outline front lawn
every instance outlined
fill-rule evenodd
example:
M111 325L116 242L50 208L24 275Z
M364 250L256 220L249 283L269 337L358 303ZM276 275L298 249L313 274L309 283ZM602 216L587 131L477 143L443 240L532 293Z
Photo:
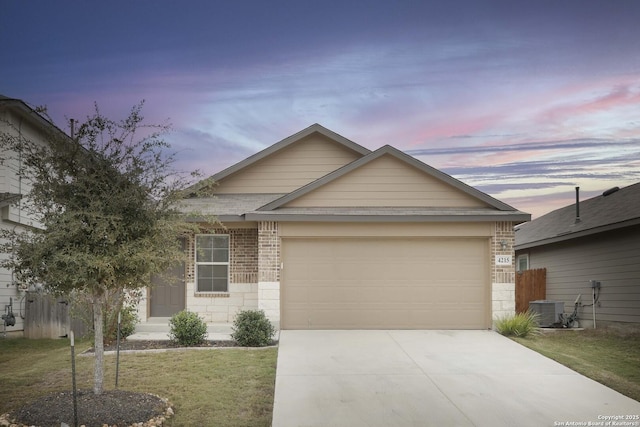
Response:
M532 336L525 338L512 338L517 342L542 354L584 375L640 402L640 332L626 332L605 328L578 330L548 330L537 336Z
M211 350L194 350L139 354L120 354L119 388L123 390L152 393L170 399L176 415L165 425L172 426L214 425L237 426L269 426L271 422L275 381L277 348L249 350L234 348ZM0 401L0 414L15 410L34 398L54 391L71 389L71 360L68 340L30 340L17 338L13 339L0 339L0 384L8 391ZM93 357L76 357L77 383L79 388L92 388ZM115 385L115 355L105 356L105 389L113 389ZM80 341L76 346L76 354L92 346L89 341Z

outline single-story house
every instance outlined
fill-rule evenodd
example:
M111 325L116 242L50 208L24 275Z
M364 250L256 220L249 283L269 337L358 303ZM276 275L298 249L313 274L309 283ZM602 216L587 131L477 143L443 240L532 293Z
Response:
M141 304L140 318L165 317L183 308L199 313L208 322L231 322L241 309L262 309L281 329L491 329L494 316L514 311L515 266L513 261L514 225L530 220L530 216L388 145L372 151L316 124L307 128L212 176L216 184L214 198L187 200L187 209L216 216L223 226L202 225L202 232L185 243L191 256L184 269L184 284L154 286Z
M576 203L549 213L528 223L518 226L516 230L516 253L518 270L546 268L546 300L564 302L565 312L573 311L575 300L581 294L579 313L581 327L594 326L594 310L592 305L595 299L595 310L596 326L609 322L620 322L640 324L640 182L626 187L610 189L596 197Z

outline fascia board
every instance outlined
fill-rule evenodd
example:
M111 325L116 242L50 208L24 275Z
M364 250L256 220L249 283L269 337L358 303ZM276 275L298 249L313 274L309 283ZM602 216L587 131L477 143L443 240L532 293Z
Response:
M62 137L71 139L67 134L46 118L27 105L24 101L17 99L0 99L0 107L4 107L18 113L23 118L29 121L34 125L43 129L52 131L59 134Z
M246 221L268 221L291 222L489 222L504 221L520 223L530 220L530 214L521 213L504 215L344 215L340 214L336 215L320 214L285 214L252 212L245 214Z

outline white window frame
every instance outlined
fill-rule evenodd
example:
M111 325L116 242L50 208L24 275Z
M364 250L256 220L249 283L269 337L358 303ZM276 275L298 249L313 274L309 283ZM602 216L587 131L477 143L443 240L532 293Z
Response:
M230 236L229 234L196 234L194 241L194 258L195 280L195 292L198 294L218 294L222 293L225 294L229 292L231 247ZM219 261L198 261L198 237L226 237L227 241L227 259L225 262ZM215 266L226 265L227 267L226 283L225 290L209 290L201 291L199 288L199 266L208 266L206 265Z
M517 256L516 263L516 271L519 272L529 269L529 254L521 254ZM523 270L520 268L521 264L520 264L522 259L526 260L526 268Z

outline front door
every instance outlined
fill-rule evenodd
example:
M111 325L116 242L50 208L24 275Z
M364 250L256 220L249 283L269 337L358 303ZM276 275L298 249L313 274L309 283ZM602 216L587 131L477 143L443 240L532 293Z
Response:
M172 279L168 279L161 277L153 277L150 295L150 317L170 317L185 308L185 265L183 264L171 270L169 276Z

